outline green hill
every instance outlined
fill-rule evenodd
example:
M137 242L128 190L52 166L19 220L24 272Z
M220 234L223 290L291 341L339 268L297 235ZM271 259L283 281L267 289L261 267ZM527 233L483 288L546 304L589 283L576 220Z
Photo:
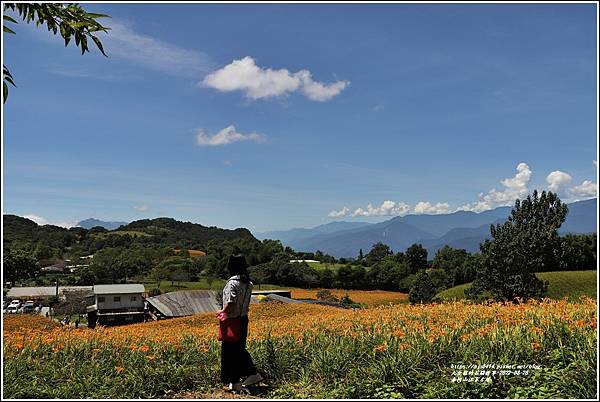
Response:
M539 279L549 281L547 296L556 299L567 297L576 299L580 296L585 295L593 298L597 298L597 271L593 270L585 271L570 271L548 272L536 273ZM441 292L436 296L444 300L461 299L465 298L463 291L471 285L471 283L456 286Z

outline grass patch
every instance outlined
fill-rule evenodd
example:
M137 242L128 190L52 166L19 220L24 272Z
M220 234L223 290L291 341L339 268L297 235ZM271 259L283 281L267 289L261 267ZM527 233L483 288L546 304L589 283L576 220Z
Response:
M575 300L582 296L597 298L597 292L596 288L597 278L597 271L593 270L588 270L584 271L570 271L544 272L536 274L539 279L550 282L546 296L555 299L560 299L564 297ZM444 300L456 300L465 299L464 290L471 286L471 283L456 286L438 293L437 297Z
M335 272L336 271L341 267L347 265L347 264L332 263L314 262L308 262L307 264L312 268L318 271L329 269Z

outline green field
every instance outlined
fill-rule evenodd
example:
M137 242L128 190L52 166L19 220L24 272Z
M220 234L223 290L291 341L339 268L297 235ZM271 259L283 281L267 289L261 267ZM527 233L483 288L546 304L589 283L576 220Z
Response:
M583 295L595 298L597 297L597 271L593 270L585 271L570 271L548 272L536 273L539 279L550 282L546 296L555 299L559 299L565 297L572 299L576 299ZM437 296L443 300L460 299L465 299L464 290L471 285L471 283L456 286L439 293Z
M312 268L319 271L322 270L327 269L327 268L335 272L336 271L341 267L346 265L347 264L331 263L327 263L319 262L313 263L315 262L309 262L308 265Z

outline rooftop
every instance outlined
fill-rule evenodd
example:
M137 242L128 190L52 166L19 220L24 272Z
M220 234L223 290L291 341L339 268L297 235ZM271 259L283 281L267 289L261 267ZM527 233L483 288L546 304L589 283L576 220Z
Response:
M94 285L93 289L95 294L121 294L144 293L146 288L141 284L111 284L109 285Z

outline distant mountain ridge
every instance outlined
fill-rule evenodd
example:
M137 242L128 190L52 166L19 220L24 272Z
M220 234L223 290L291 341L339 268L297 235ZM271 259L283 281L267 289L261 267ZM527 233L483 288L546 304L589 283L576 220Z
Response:
M93 218L90 218L85 220L78 222L76 226L81 227L86 229L90 229L94 227L102 227L108 230L112 230L117 229L121 226L129 224L127 222L115 221L104 221Z
M286 242L318 235L332 233L344 230L354 229L370 225L368 222L357 222L335 221L326 224L320 225L310 229L302 228L294 228L289 230L271 231L260 233L254 233L255 237L261 240L266 239L277 239Z
M264 239L266 234L272 233L278 236L274 238L297 251L313 252L318 250L337 257L356 257L361 248L365 254L376 242L382 242L390 246L395 251L403 251L413 243L421 243L428 251L429 258L432 258L436 251L445 245L473 252L479 251L479 244L490 237L490 225L504 222L510 214L512 207L501 207L479 213L468 211L460 211L449 214L429 215L409 215L393 218L386 221L374 224L364 222L332 222L330 229L345 228L337 231L318 232L325 224L312 229L294 229L290 231L267 232L262 234ZM588 200L575 202L568 204L569 210L566 220L559 230L559 234L574 233L595 233L597 217L596 211L597 198ZM343 224L337 226L332 223ZM363 225L350 225L356 223Z

